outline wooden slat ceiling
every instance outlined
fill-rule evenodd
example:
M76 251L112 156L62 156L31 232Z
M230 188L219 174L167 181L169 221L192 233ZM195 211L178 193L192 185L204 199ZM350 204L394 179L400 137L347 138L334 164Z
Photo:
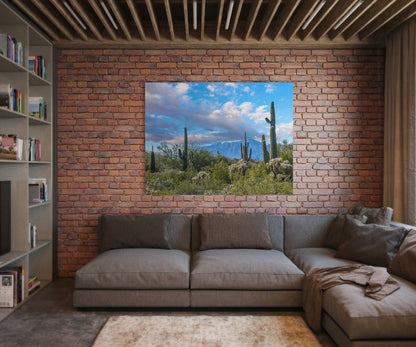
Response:
M199 47L217 47L221 48L244 47L264 48L277 47L328 47L383 46L385 36L396 27L416 15L416 0L6 0L13 4L49 35L57 47L127 47L142 48Z

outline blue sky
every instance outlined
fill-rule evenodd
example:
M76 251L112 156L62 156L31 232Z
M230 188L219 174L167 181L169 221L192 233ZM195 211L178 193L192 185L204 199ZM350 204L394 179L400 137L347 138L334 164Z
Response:
M260 141L263 133L266 137L266 142L270 144L269 137L270 125L265 121L265 117L270 117L270 104L274 100L276 119L276 134L278 143L285 139L293 143L293 83L145 83L145 112L146 150L151 150L152 144L156 150L161 141L170 144L183 144L183 129L187 126L188 136L188 141L200 145L206 145L221 141L243 141L245 131L248 138Z

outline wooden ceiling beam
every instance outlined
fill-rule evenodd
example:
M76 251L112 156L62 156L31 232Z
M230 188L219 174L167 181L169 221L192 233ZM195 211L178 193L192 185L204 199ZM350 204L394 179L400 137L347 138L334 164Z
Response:
M225 0L220 0L218 7L217 17L216 32L215 36L215 40L218 41L220 35L221 25L223 13L224 6Z
M145 0L145 3L150 17L153 29L155 34L156 40L160 40L160 34L156 18L154 11L153 6L150 0Z
M88 0L89 3L105 28L113 40L117 40L117 37L114 31L108 22L104 14L101 10L100 6L97 4L96 0ZM70 0L72 4L72 2L76 2L76 0Z
M95 24L91 20L85 11L83 7L79 4L77 0L69 0L70 4L74 8L90 29L94 35L99 41L100 41L104 40L101 34Z
M188 2L187 0L183 0L183 4L184 18L185 36L185 38L188 42L189 38L189 26L188 9Z
M167 18L168 22L170 37L172 41L175 40L175 36L173 22L171 10L169 0L164 0L164 4Z
M239 0L238 3L235 13L235 15L232 21L232 23L229 38L230 42L232 40L235 34L239 19L244 1L245 0Z
M320 0L302 0L293 17L288 24L284 36L288 42L298 31L318 4L322 1Z
M126 0L126 2L129 8L131 14L138 30L140 36L143 41L146 40L145 32L144 31L143 26L140 19L136 8L132 0Z
M72 40L74 39L72 34L69 31L48 8L39 0L31 0L34 5L56 26L65 36L67 39Z
M205 22L206 4L206 0L202 0L201 5L201 37L201 41L204 41L205 39Z
M65 7L57 0L50 0L52 3L61 14L78 34L84 41L88 41L88 37L85 32L80 26L74 19Z
M126 38L126 39L130 41L132 39L131 36L130 32L124 19L124 17L121 13L119 8L115 0L107 0L110 6L112 11L116 18Z
M250 35L262 3L262 0L254 0L250 9L249 15L247 21L243 37L244 40L247 40Z
M317 15L308 26L305 30L301 30L299 33L299 37L303 40L311 34L320 23L325 20L328 14L335 6L338 2L340 0L328 0L322 8ZM331 18L333 14L331 12Z
M356 21L378 0L367 0L366 2L362 3L356 11L340 25L337 29L333 29L328 32L328 37L332 40L333 40L341 34Z
M373 21L366 26L358 33L359 39L363 39L368 37L380 28L387 23L393 18L399 14L404 11L411 5L416 1L414 0L398 0L391 6Z
M383 38L389 33L408 20L413 17L416 16L416 3L412 3L414 4L409 7L408 7L406 11L399 14L386 24L375 32L372 36L376 38Z
M268 5L260 26L260 30L258 38L259 41L261 41L266 33L281 2L281 0L271 0Z
M321 23L315 30L313 34L314 38L318 40L325 36L338 22L354 5L358 0L342 0L334 9L331 13L331 15L326 17Z
M56 30L53 29L45 22L38 16L34 14L32 9L31 9L27 6L27 2L22 0L12 0L17 6L31 18L32 18L35 23L47 33L50 37L56 41L60 39L58 35L56 34Z
M395 2L395 0L380 0L376 2L352 25L348 29L344 31L343 36L346 41L356 34L368 23L372 21Z
M273 40L276 40L277 38L281 33L297 8L301 0L292 0L294 1L287 2L282 10L282 11L278 16L277 21L272 37Z

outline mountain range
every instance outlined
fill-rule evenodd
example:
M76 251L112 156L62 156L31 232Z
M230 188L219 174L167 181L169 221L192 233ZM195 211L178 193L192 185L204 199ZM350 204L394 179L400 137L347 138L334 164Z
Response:
M220 141L222 142L217 142L207 145L203 145L199 147L206 150L207 150L215 154L219 153L224 156L230 159L241 159L240 142L242 145L245 141ZM248 144L249 142L248 153L250 153L250 149L252 149L252 159L257 160L263 160L262 146L261 142L253 139L247 139ZM267 149L268 147L268 151L270 147L268 144Z

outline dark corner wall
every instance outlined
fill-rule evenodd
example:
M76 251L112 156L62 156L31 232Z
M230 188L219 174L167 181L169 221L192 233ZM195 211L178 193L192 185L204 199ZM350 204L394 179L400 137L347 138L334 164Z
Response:
M58 231L57 242L58 276L73 276L75 271L97 254L97 221L101 213L229 213L318 214L346 212L359 203L375 207L382 204L383 145L384 49L311 50L115 50L62 50L58 52L57 71L57 196ZM144 196L145 172L144 92L145 82L294 82L294 176L293 195L283 196Z

